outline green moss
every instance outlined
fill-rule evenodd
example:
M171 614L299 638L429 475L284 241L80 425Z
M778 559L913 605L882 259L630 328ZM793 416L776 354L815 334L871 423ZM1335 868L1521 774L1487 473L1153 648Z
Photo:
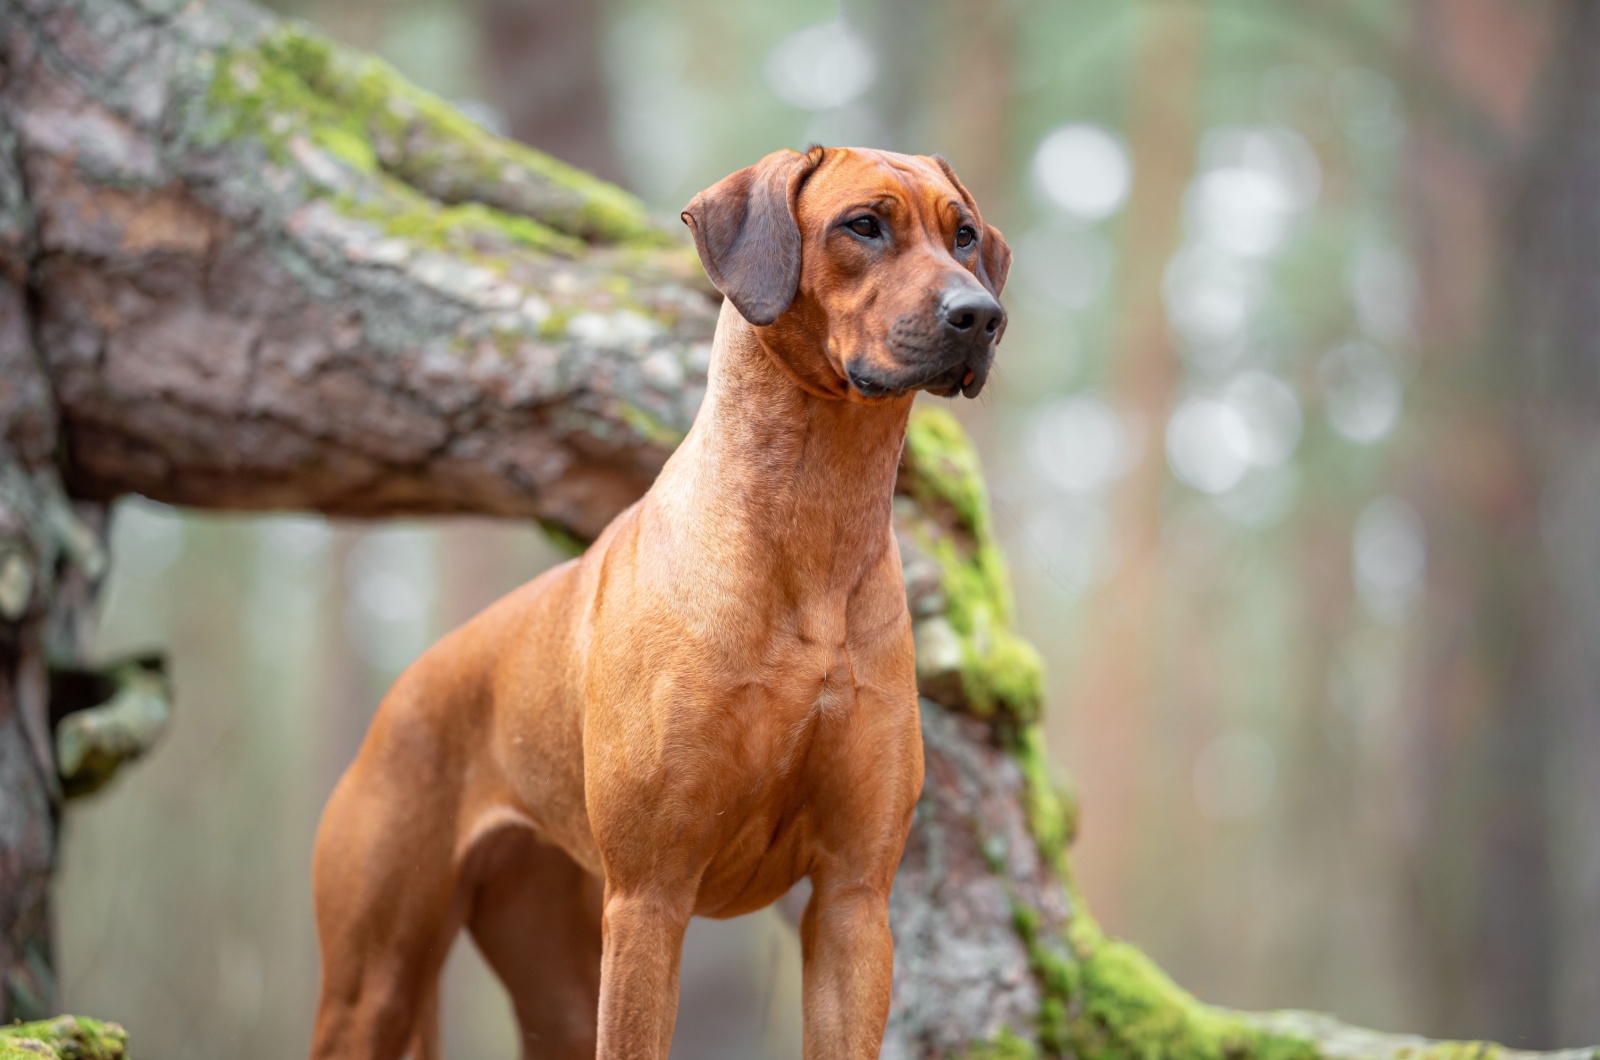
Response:
M1221 1060L1222 1023L1181 990L1140 952L1124 943L1108 941L1082 964L1081 1014L1068 1023L1069 1043L1082 1060L1119 1060L1125 1058L1152 1060Z
M555 547L570 557L581 555L588 548L588 543L560 524L550 520L540 520L540 524L547 537Z
M1238 1015L1202 1004L1180 988L1136 947L1104 937L1081 907L1073 919L1087 924L1071 945L1041 924L1038 912L1019 904L1013 908L1013 922L1028 951L1032 968L1044 994L1039 1013L1039 1042L1049 1056L1072 1056L1080 1060L1291 1060L1317 1060L1316 1048L1304 1038L1270 1032L1249 1024Z
M950 505L966 531L976 537L987 538L989 534L988 500L976 452L958 421L947 410L936 407L919 407L914 412L908 425L906 439L907 462L911 472L911 494L920 501L939 500Z
M294 137L305 137L358 174L384 173L446 206L472 203L485 213L477 218L515 229L517 221L535 218L549 229L589 242L667 246L674 236L653 224L641 202L620 189L526 146L503 140L472 123L444 101L413 86L382 61L342 49L302 26L282 22L253 47L219 52L207 99L215 140L248 137L260 141L276 161L287 161ZM517 242L530 243L526 232L508 232Z
M1009 578L1001 553L993 541L988 501L976 453L956 419L942 408L916 409L907 428L905 487L932 517L920 528L919 544L939 562L948 620L962 642L961 683L967 709L983 717L999 715L1026 725L1038 717L1043 695L1042 663L1035 649L1011 630L1012 608Z
M470 256L493 248L496 241L536 250L574 256L582 251L581 243L527 217L506 214L475 203L441 207L403 185L391 185L383 198L360 201L345 198L340 201L340 212L348 216L371 221L390 235L425 247Z
M1038 1018L1039 1041L1049 1055L1059 1056L1065 1048L1068 1032L1069 1007L1081 992L1081 973L1079 965L1061 941L1042 927L1039 914L1032 908L1013 900L1013 925L1026 946L1032 970L1043 992Z
M127 1034L119 1025L81 1017L60 1016L52 1019L0 1027L0 1060L38 1060L42 1057L58 1060L121 1060L127 1056Z
M1014 751L1023 771L1025 786L1025 806L1031 829L1042 855L1052 864L1059 876L1066 877L1066 852L1075 835L1077 810L1075 798L1069 793L1060 791L1053 783L1042 727L1036 723L1022 729L1018 735Z
M375 172L378 167L377 159L370 142L353 130L339 124L326 124L312 130L313 141L358 172Z
M313 173L312 197L326 197L341 214L376 223L385 233L435 249L469 253L480 250L486 238L507 245L572 255L581 250L582 242L561 234L531 218L493 209L478 203L442 204L383 170L366 114L318 91L307 77L320 68L327 45L285 28L257 49L229 51L220 55L207 97L213 120L210 135L217 141L248 137L260 143L270 159L282 165L291 161L296 137L315 145L342 165L352 179L325 184Z
M646 441L671 449L676 448L685 435L682 431L664 424L652 414L640 407L623 402L619 402L616 408L617 416Z
M1068 1023L1068 1046L1082 1060L1234 1060L1243 1056L1258 1060L1316 1060L1319 1052L1311 1041L1296 1036L1274 1033L1249 1024L1239 1015L1204 1005L1180 988L1143 953L1127 943L1105 940L1083 962L1081 1013Z
M546 340L553 340L558 339L566 335L571 318L575 315L573 310L567 307L555 307L540 324L539 331L540 337Z
M996 1036L988 1041L972 1043L965 1055L968 1060L1037 1060L1039 1053L1037 1047L1032 1043L1003 1028Z
M974 636L965 642L966 651L962 675L963 685L969 704L976 713L987 716L1002 708L1018 720L1028 722L1038 718L1042 701L1042 661L1033 646L1004 627L990 629L986 645Z

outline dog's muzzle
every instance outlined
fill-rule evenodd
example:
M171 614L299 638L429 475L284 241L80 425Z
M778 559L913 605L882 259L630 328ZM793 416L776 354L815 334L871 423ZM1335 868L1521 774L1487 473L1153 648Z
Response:
M959 394L975 398L984 386L992 364L994 347L1004 328L1006 316L998 301L981 289L969 285L947 288L935 306L934 319L898 321L888 340L889 350L901 364L887 372L861 358L846 365L849 384L865 397L893 396L920 389L947 398Z

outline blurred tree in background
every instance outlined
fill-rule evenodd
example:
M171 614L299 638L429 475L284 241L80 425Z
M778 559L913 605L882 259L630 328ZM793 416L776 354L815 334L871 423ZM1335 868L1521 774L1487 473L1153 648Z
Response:
M983 405L956 409L979 441L1017 586L1019 625L1047 656L1050 747L1075 777L1085 824L1074 851L1078 884L1109 930L1137 942L1205 1000L1247 1007L1303 1006L1394 1029L1546 1047L1600 1040L1600 414L1600 261L1600 14L1584 0L1005 2L743 4L722 0L582 4L505 0L305 0L282 8L391 61L486 124L624 182L669 217L698 189L774 147L818 141L946 153L1015 246L1009 337ZM179 719L153 759L67 819L60 904L63 993L72 1008L125 1020L150 1055L272 1057L299 1049L314 995L315 955L306 878L314 820L388 682L429 640L559 557L534 529L484 524L382 526L190 515L133 499L113 520L115 566L96 649L103 656L163 646L173 657ZM691 1056L797 1056L798 952L772 913L691 931L678 1048ZM455 1056L509 1052L512 1030L496 990L464 947L453 976L445 1029Z

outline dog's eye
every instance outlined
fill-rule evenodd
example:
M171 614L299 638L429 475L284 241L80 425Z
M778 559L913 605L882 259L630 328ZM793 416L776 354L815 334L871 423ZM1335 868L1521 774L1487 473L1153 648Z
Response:
M955 240L955 245L959 248L965 248L970 246L977 238L977 234L973 226L963 225L957 229Z
M882 233L877 219L869 216L864 216L850 221L847 226L855 233L865 238L876 238Z

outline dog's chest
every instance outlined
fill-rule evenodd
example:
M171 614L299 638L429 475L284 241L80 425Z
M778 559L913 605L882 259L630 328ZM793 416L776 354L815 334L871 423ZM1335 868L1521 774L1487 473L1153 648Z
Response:
M882 754L882 749L862 740L864 704L852 658L842 647L816 651L802 645L744 706L737 721L739 754L728 757L717 797L718 839L702 883L700 913L718 916L734 915L761 907L782 896L806 871L819 805L838 804L838 787L855 771L851 758L868 748Z

